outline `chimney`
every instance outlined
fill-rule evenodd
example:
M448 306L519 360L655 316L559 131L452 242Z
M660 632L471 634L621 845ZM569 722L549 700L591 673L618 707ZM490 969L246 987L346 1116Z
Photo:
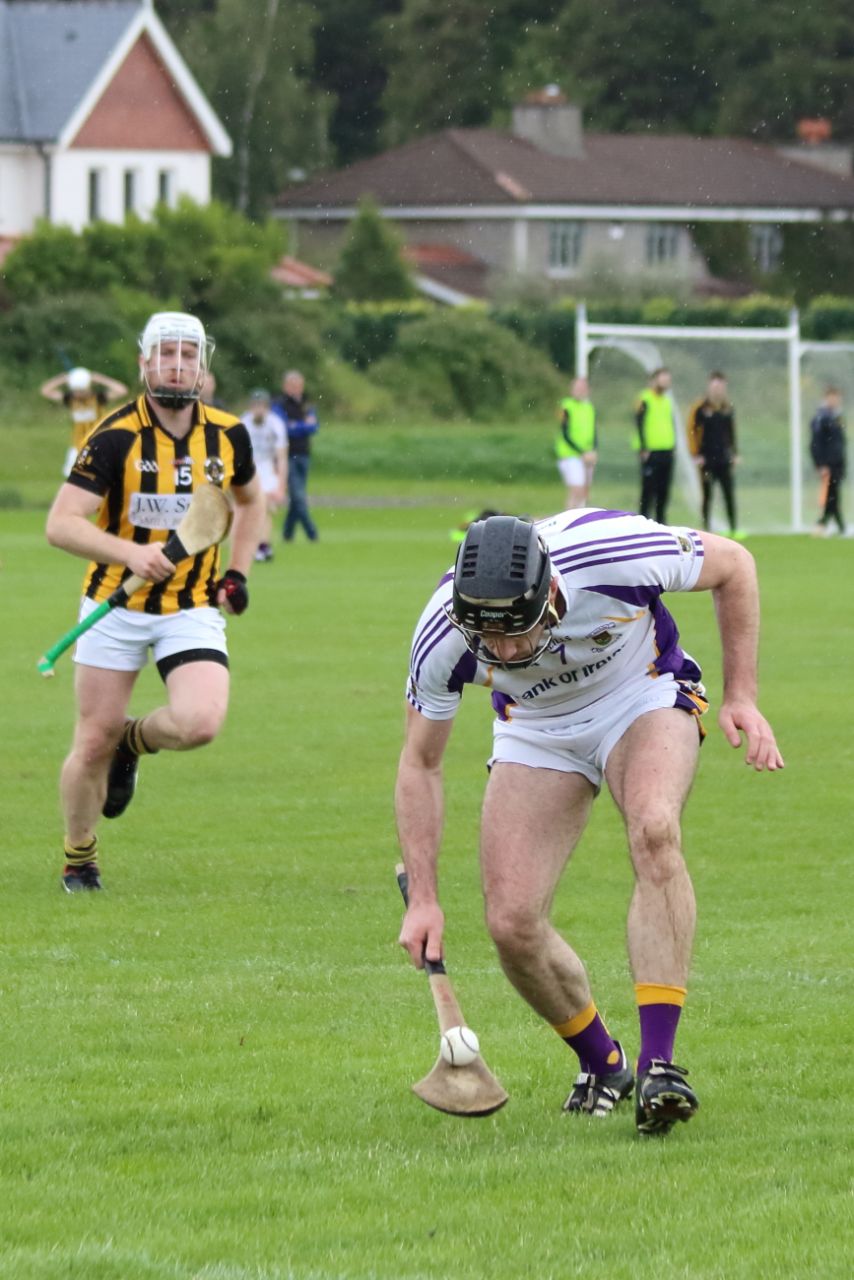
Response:
M515 136L525 139L544 151L567 158L583 158L584 152L581 113L580 108L570 104L558 86L551 84L543 89L529 93L522 102L513 108L513 132Z
M797 124L796 130L799 141L795 144L783 145L776 148L779 153L787 157L823 170L837 176L852 177L852 147L832 142L832 127L830 121L822 117L801 119Z

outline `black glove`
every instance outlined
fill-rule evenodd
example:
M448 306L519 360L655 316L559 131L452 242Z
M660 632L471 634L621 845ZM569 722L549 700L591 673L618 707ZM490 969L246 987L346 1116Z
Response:
M242 573L233 569L228 569L216 585L216 591L224 590L228 604L234 614L242 614L248 606L249 600L249 595L246 576Z

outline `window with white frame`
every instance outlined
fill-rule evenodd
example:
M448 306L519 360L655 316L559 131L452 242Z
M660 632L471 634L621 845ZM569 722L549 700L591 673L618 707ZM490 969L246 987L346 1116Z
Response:
M781 261L783 245L783 233L779 226L772 224L752 224L749 229L749 242L750 254L761 273L770 273L777 270Z
M652 223L646 227L646 261L648 265L655 265L673 262L678 256L680 240L680 228L672 224Z
M173 202L174 184L174 175L172 170L168 169L162 169L158 171L158 201L163 204L171 206Z
M124 211L126 215L133 212L137 209L138 193L138 171L134 169L125 169L123 177Z
M104 174L102 169L93 168L88 171L88 218L91 223L102 219L104 212L103 204L104 200Z
M584 224L578 221L557 221L549 223L548 267L551 272L569 271L578 267L582 255Z

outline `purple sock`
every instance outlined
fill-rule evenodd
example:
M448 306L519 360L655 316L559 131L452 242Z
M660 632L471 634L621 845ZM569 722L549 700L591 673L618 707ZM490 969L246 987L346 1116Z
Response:
M572 1024L576 1019L557 1029L560 1034L564 1029L570 1032L561 1036L578 1055L582 1070L598 1075L611 1073L619 1068L621 1058L619 1050L596 1011L581 1031L573 1031ZM584 1018L587 1011L579 1017Z
M653 1059L660 1059L668 1062L672 1061L673 1050L676 1033L682 1009L680 1005L668 1003L652 1003L639 1006L639 1012L641 1036L641 1047L638 1062L638 1072L643 1071L648 1068Z

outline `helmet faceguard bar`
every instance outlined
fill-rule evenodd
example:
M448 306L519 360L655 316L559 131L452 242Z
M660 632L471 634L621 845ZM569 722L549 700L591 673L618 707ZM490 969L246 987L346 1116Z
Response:
M164 312L157 313L150 318L139 340L142 363L142 377L147 391L160 406L169 409L179 409L199 399L205 376L210 366L215 346L214 340L208 337L200 321L186 313ZM176 348L164 359L163 348L167 343ZM167 380L167 372L178 377L178 382Z
M462 633L471 651L507 668L528 666L539 658L550 642L549 606L550 602L551 564L545 544L533 524L510 516L496 516L471 524L460 547L454 572L452 605L447 611L449 619ZM527 636L540 625L544 632L524 658L503 661L491 654L483 638L486 633L507 636Z

